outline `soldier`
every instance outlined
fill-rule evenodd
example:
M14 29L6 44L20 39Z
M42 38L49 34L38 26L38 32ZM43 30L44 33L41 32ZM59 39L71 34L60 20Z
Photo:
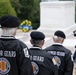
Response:
M54 56L54 59L58 62L56 64L59 68L59 75L72 75L73 69L73 62L71 58L72 53L71 52L71 51L64 47L62 44L64 41L64 40L66 37L63 31L57 30L54 34L54 35L53 39L55 43L53 45L46 48L46 51Z
M31 62L29 58L28 48L27 47L24 43L19 40L15 38L17 28L19 25L19 21L17 17L9 15L4 15L4 16L0 18L0 23L3 30L3 32L0 38L0 75L33 75L32 67Z
M33 47L32 46L29 50L30 54L30 59L32 60L31 64L32 63L34 75L58 75L58 67L57 66L53 64L52 57L50 54L43 50L42 51L42 47L44 44L45 35L41 32L37 31L33 31L33 33L32 31L30 35L31 39L30 41Z

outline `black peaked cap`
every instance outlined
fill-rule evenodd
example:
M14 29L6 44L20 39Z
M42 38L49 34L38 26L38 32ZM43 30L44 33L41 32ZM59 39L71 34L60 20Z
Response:
M38 40L44 40L45 39L45 35L41 32L37 31L32 31L30 34L31 39Z
M55 32L54 35L57 36L61 37L65 39L66 37L66 36L63 31L58 30L58 31Z
M10 27L8 28L18 27L20 25L19 20L17 17L10 15L4 15L4 16L0 18L0 21L1 27Z

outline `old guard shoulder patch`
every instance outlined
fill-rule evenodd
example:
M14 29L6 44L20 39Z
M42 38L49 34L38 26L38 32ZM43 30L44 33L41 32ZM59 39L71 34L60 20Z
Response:
M33 71L34 75L35 75L39 72L39 68L37 64L35 62L31 62L32 64Z
M27 48L24 48L23 51L24 51L25 57L29 58L29 53Z
M10 67L10 62L5 58L0 58L0 75L4 75L8 74L8 72L10 71L11 65Z
M52 60L55 66L56 65L59 67L61 64L61 60L58 56L54 56Z

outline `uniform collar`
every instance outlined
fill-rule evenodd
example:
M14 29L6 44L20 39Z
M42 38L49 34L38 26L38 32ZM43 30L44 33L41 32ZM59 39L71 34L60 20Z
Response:
M0 38L3 39L15 39L15 37L13 36L3 36L3 34Z
M42 49L40 47L34 46L30 48L37 49Z
M52 45L63 45L60 43L55 43Z

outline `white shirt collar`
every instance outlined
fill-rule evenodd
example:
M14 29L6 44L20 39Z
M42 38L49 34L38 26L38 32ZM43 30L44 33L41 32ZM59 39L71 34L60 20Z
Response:
M40 47L32 47L30 48L35 48L42 49Z
M60 43L53 43L56 45L63 45Z

